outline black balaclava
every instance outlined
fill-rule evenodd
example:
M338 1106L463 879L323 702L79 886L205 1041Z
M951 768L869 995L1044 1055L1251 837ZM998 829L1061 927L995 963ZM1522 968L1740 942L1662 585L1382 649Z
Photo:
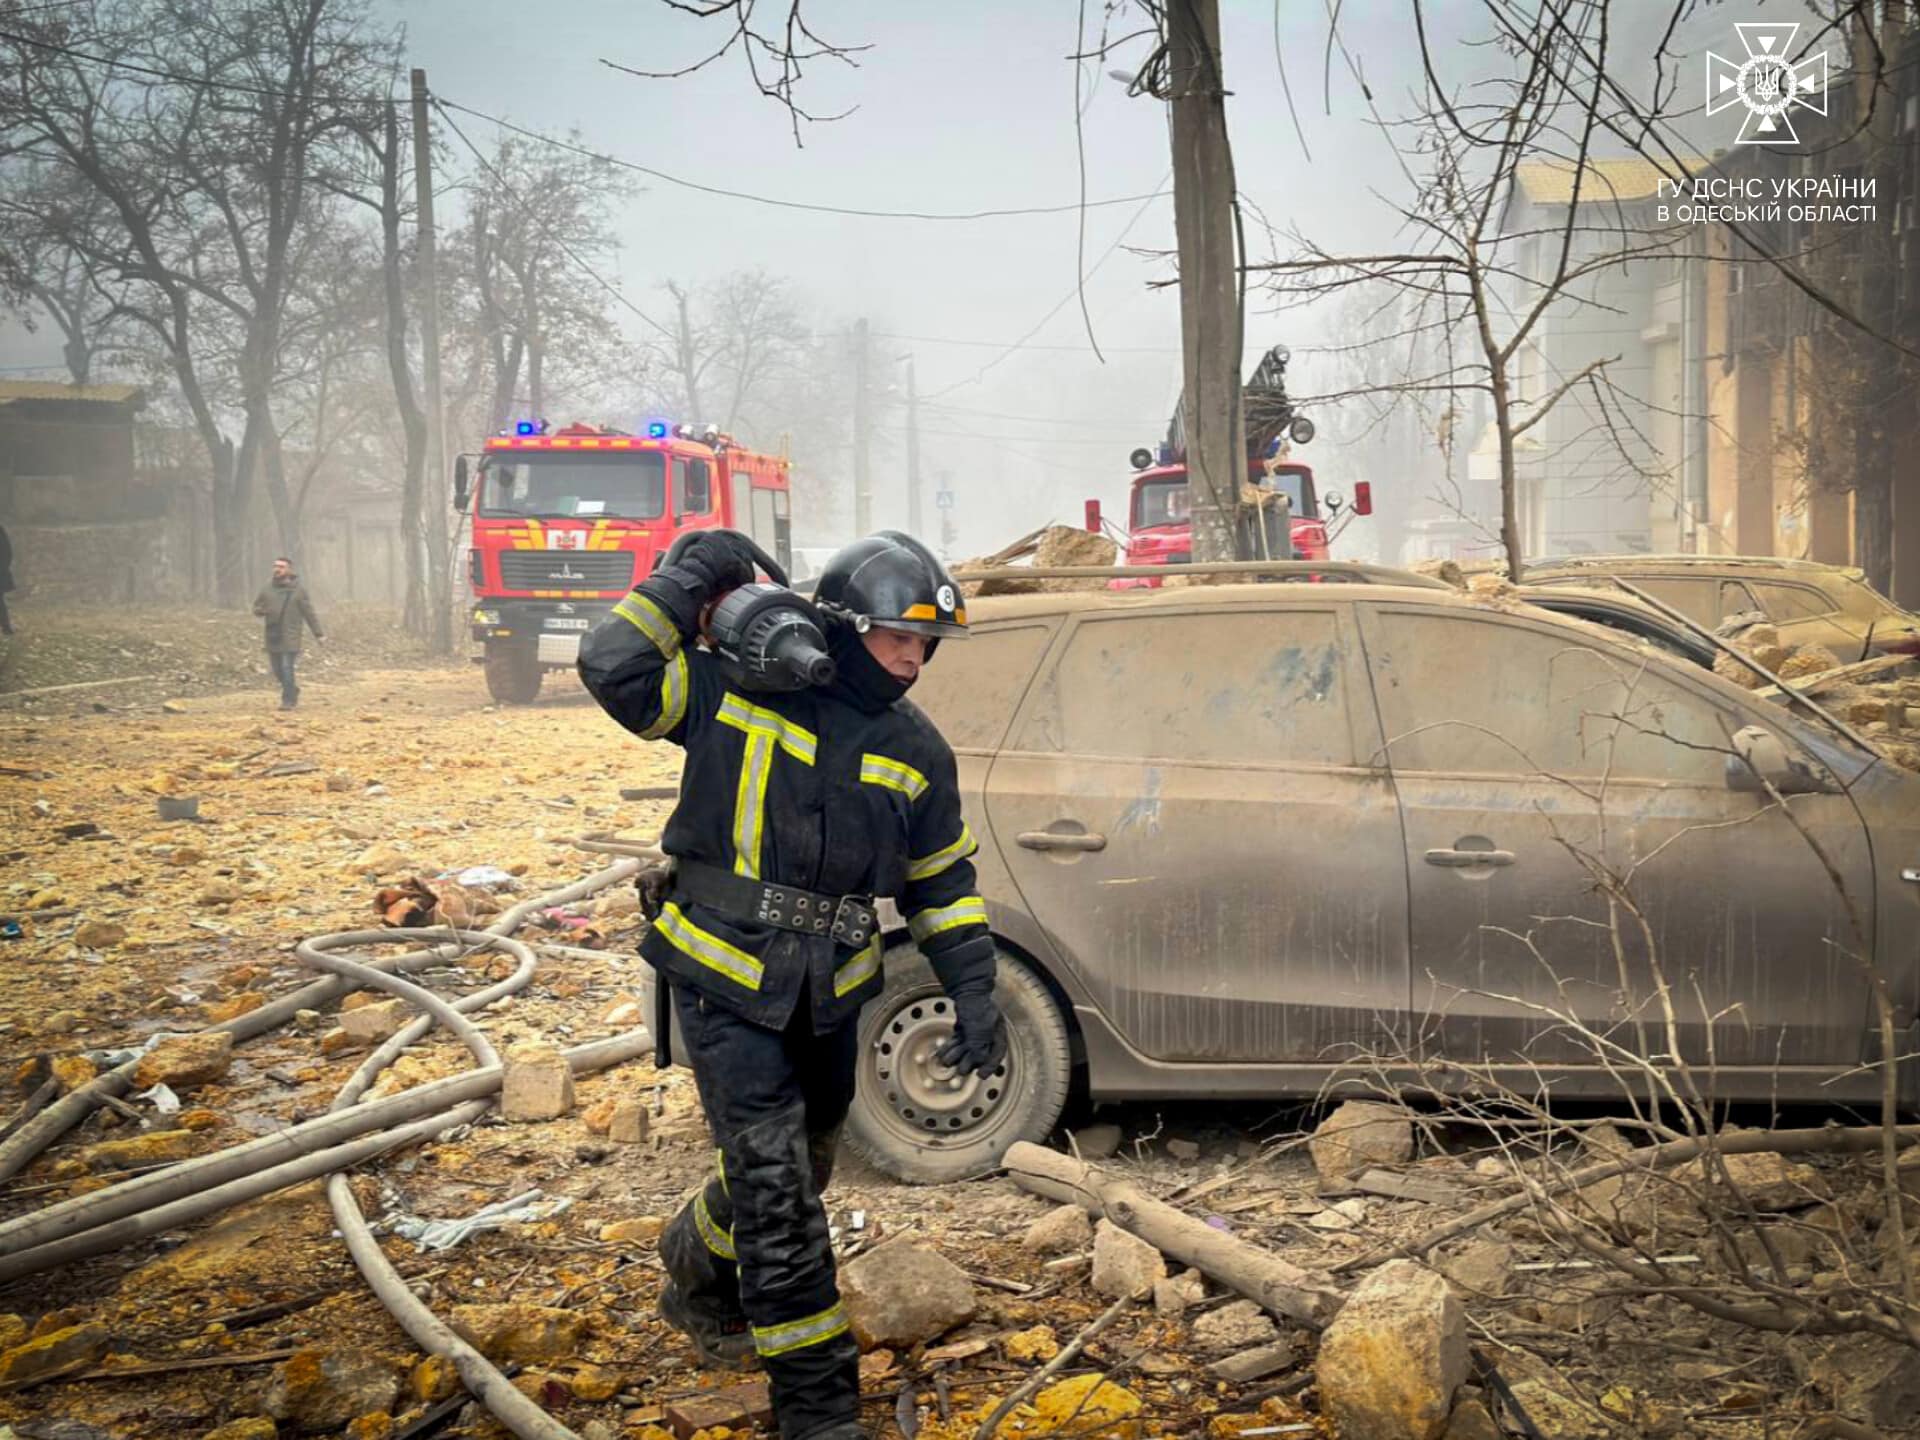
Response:
M861 635L848 622L830 621L827 634L829 652L836 665L836 678L828 688L863 713L876 714L884 711L906 695L912 683L897 679L875 660L867 648Z

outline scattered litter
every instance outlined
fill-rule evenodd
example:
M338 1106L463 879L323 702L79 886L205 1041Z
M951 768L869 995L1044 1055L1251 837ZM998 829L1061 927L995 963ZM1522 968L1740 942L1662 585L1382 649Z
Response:
M543 1221L561 1214L574 1203L572 1197L544 1198L541 1190L535 1189L485 1207L464 1218L452 1220L432 1220L408 1214L390 1215L382 1224L388 1232L413 1241L421 1252L447 1250L457 1246L476 1233L500 1229L509 1224Z
M166 1083L162 1082L143 1092L137 1092L134 1098L151 1102L157 1112L164 1116L172 1116L180 1111L181 1103L177 1095Z
M495 865L482 864L469 867L450 876L459 884L469 888L490 890L511 890L516 888L516 879L511 873ZM435 878L449 878L447 873Z
M23 929L19 922L11 918L0 920L0 938L9 939L18 939L23 937Z

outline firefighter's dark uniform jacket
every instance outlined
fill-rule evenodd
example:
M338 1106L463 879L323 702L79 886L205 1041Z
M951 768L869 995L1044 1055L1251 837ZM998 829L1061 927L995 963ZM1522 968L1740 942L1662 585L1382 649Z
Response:
M952 750L928 720L904 699L875 712L843 686L768 695L732 689L718 659L692 643L697 612L672 583L649 579L638 587L583 644L579 670L588 689L621 724L643 739L667 739L686 748L680 801L663 834L663 849L671 856L717 865L741 876L832 894L893 898L946 990L990 980L995 959L970 857L977 848L961 814ZM760 1025L782 1030L803 996L811 996L814 1029L821 1034L855 1012L882 987L880 937L856 952L824 936L804 935L718 914L702 906L670 901L642 944L642 955L664 975Z
M951 749L844 625L829 637L841 673L832 687L780 694L749 693L732 685L720 660L694 643L704 588L672 565L640 584L583 643L579 669L587 688L630 732L686 748L680 801L662 837L667 854L768 884L897 901L919 946L950 993L993 987L995 960L970 858L977 848L961 815ZM717 1328L750 1326L785 1440L845 1433L858 1422L857 1353L839 1297L821 1194L829 1176L837 1134L854 1094L856 1013L882 987L880 936L857 947L727 914L672 892L642 944L642 955L673 983L675 1004L721 1167L663 1233L659 1250L683 1309Z

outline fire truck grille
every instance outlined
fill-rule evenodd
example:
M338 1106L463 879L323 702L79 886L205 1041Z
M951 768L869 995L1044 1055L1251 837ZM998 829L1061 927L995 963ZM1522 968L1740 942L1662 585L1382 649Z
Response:
M634 555L629 552L505 551L500 556L502 585L506 589L529 590L614 590L630 588L634 580Z

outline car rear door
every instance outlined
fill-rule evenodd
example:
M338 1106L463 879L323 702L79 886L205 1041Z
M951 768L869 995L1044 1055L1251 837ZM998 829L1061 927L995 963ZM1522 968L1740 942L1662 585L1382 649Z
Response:
M1053 649L990 773L985 805L995 839L1057 965L1072 973L1077 990L1138 1053L1172 1062L1325 1062L1343 1059L1355 1045L1374 1050L1404 1021L1408 990L1405 875L1399 817L1385 773L1371 766L1379 741L1346 605L1279 602L1243 608L1200 603L1081 613Z
M1868 996L1863 970L1853 955L1846 905L1806 835L1834 862L1863 917L1872 915L1873 875L1864 826L1846 794L1795 795L1790 820L1765 796L1731 790L1724 775L1731 734L1760 720L1791 741L1787 718L1708 675L1568 626L1482 607L1378 603L1362 607L1362 628L1406 830L1413 923L1414 1008L1420 1033L1452 1059L1519 1064L1594 1064L1597 1044L1576 1026L1649 1053L1672 1053L1664 1002L1671 1000L1681 1054L1722 1067L1723 1093L1772 1094L1772 1067L1850 1064L1859 1058Z

